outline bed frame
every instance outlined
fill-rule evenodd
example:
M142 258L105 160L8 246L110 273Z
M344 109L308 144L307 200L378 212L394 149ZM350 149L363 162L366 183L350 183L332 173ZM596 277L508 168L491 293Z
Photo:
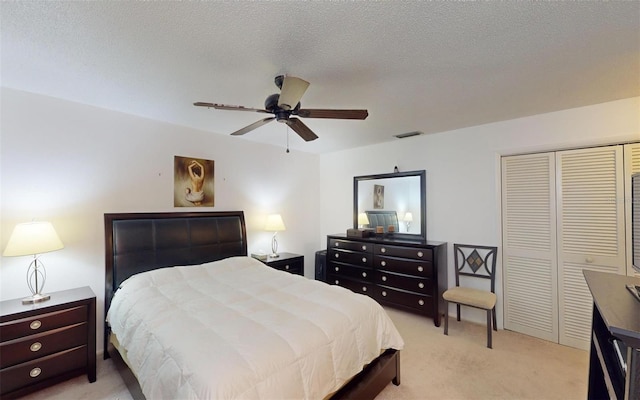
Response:
M225 212L128 213L105 214L105 318L114 294L121 283L129 277L135 274L155 269L179 265L196 265L234 256L247 256L246 230L243 211ZM335 399L373 399L391 381L396 385L400 385L400 362L399 351L389 349L376 359L330 398ZM119 353L109 341L110 330L105 322L104 339L104 359L113 358L115 364L134 399L145 399L139 383Z

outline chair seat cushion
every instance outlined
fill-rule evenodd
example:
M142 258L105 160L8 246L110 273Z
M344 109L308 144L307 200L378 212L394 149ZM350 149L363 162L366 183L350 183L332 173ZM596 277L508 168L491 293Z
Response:
M447 290L443 293L443 298L447 301L461 304L475 307L488 310L493 308L496 304L497 298L496 294L489 291L463 287L454 287Z

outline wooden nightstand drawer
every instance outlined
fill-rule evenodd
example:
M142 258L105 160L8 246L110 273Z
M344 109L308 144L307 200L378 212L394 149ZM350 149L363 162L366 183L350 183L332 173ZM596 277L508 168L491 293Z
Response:
M0 341L3 342L45 331L66 326L85 321L88 314L86 306L80 306L55 312L47 313L31 317L15 320L8 322L0 323Z
M40 303L25 306L19 298L0 302L0 389L0 399L10 399L20 397L32 392L81 374L86 374L90 383L96 381L96 296L89 287L73 289L50 293L50 299Z
M87 324L85 322L45 332L6 342L0 344L0 362L2 369L10 366L39 358L64 350L80 346L87 343Z
M279 253L278 257L274 257L268 256L266 260L258 260L270 267L278 270L285 271L291 273L300 275L304 275L304 256L298 254L290 253Z
M57 353L24 363L0 370L0 391L3 393L8 393L21 388L33 385L51 378L76 370L87 367L87 350L86 346L81 346Z

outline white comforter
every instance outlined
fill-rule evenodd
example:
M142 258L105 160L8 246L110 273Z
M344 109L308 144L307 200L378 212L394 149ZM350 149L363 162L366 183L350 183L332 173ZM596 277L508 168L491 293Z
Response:
M198 266L165 268L133 276L124 282L113 298L107 320L122 347L147 399L321 399L339 388L386 348L402 349L405 343L381 306L369 297L352 293L346 289L275 270L249 257L234 257Z

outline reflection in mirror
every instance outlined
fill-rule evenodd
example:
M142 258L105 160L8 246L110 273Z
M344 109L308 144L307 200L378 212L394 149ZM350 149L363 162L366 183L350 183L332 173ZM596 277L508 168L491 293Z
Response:
M426 239L426 186L425 179L426 171L417 171L354 177L354 228L369 227L375 229L380 226L385 234L393 232L396 237L419 238Z

